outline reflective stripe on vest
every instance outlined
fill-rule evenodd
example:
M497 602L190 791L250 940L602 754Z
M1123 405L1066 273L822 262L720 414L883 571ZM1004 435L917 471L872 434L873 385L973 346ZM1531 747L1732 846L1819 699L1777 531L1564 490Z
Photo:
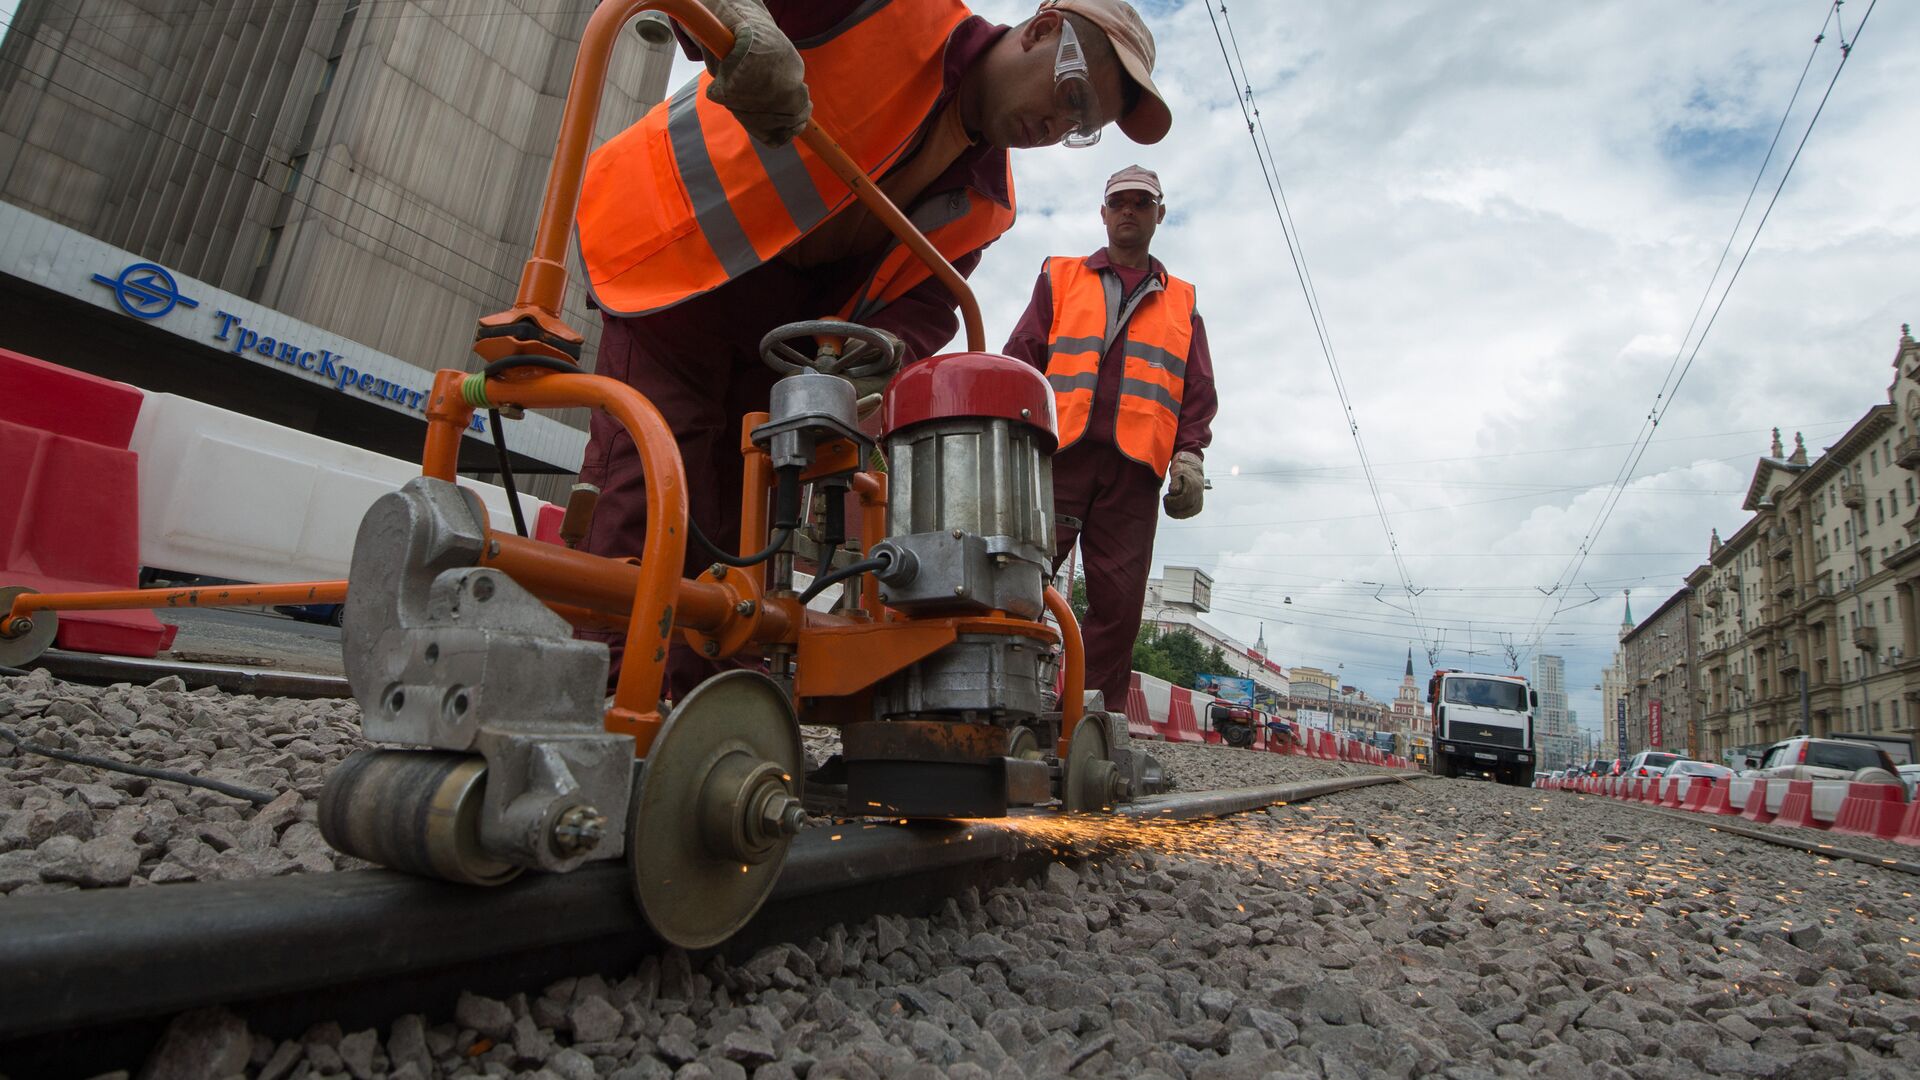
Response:
M1046 373L1055 393L1062 450L1080 438L1088 427L1099 378L1099 366L1112 341L1124 334L1123 368L1115 422L1115 443L1124 454L1164 476L1171 458L1184 392L1186 365L1191 344L1195 294L1192 285L1168 274L1163 283L1150 277L1125 309L1117 274L1089 269L1084 258L1052 257L1045 261L1053 307Z
M950 262L971 251L985 246L1009 229L1016 217L1013 183L1009 159L1006 177L1009 205L1003 206L989 197L970 189L939 192L924 196L909 213L910 220ZM838 317L860 323L931 276L931 270L908 249L894 239L874 273L838 313Z
M728 110L706 98L711 76L703 72L634 124L593 152L582 184L578 238L589 286L602 310L621 316L654 312L718 287L774 257L853 199L847 185L799 140L775 149L750 138ZM795 43L805 63L815 118L870 175L878 178L898 162L932 114L943 84L945 51L953 31L972 14L959 0L868 0L830 31Z

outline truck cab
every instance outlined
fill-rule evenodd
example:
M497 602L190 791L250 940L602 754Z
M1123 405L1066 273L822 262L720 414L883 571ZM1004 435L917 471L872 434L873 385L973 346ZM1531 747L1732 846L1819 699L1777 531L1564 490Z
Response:
M1428 699L1432 712L1434 737L1432 772L1441 777L1484 774L1505 785L1530 786L1535 768L1534 715L1538 699L1523 677L1444 670L1436 671L1429 682Z

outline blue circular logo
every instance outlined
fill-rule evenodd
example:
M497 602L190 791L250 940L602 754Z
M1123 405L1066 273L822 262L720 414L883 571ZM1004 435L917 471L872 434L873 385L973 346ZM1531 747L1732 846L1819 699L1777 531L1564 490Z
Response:
M177 306L196 308L198 304L180 293L174 278L165 268L153 263L136 263L126 266L115 279L96 273L93 280L114 290L115 299L124 312L134 317L149 320L165 316Z

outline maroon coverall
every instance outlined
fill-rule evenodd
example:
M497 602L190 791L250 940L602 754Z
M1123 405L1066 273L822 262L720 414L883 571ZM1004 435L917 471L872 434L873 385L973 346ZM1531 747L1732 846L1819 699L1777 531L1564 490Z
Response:
M1132 668L1132 649L1143 619L1142 605L1151 568L1162 478L1149 466L1126 456L1117 446L1115 431L1127 336L1122 325L1101 360L1088 426L1080 438L1052 459L1057 527L1055 572L1079 539L1090 608L1081 627L1085 645L1087 689L1103 691L1108 710L1124 713ZM1217 401L1204 323L1196 310L1174 450L1202 454L1210 442ZM1045 371L1052 318L1051 286L1043 267L1029 305L1004 348L1004 353ZM1089 269L1119 277L1122 296L1131 296L1150 273L1164 280L1166 268L1154 258L1148 271L1113 265L1104 248L1086 259Z
M787 322L821 318L841 309L873 272L885 251L801 270L776 258L712 291L640 318L605 316L595 372L623 381L641 391L660 411L674 434L686 469L690 513L707 538L731 551L738 551L741 486L740 428L746 413L766 409L775 375L760 359L759 342L768 331ZM596 410L580 478L603 491L582 550L609 556L636 556L642 547L646 522L644 478L635 446L622 426ZM930 278L864 321L895 334L905 343L908 361L928 355L948 342L958 329L957 304L945 286ZM1006 150L979 141L926 187L923 194L968 188L1008 205ZM941 94L928 118L937 118L956 93L962 75L1007 29L975 16L963 21L949 37ZM766 5L783 31L796 40L824 32L860 6L861 0L772 0ZM718 669L682 644L670 650L665 693L677 699ZM690 541L684 571L691 578L711 564L711 555ZM615 676L623 656L624 634L581 633L610 645ZM982 247L953 261L960 274L969 276L980 261ZM683 38L690 59L699 51Z

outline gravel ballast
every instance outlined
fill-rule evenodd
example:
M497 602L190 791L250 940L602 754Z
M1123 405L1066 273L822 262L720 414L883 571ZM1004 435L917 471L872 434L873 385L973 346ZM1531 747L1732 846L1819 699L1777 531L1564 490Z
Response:
M1815 858L1731 835L1677 830L1665 818L1481 783L1426 781L1358 790L1217 822L1152 826L1107 819L1030 825L1093 853L1031 882L958 897L931 919L880 917L735 961L671 952L622 979L589 976L502 1001L465 995L449 1017L408 1017L358 1032L323 1024L292 1040L262 1039L219 1011L186 1016L149 1066L153 1075L188 1075L204 1061L247 1062L259 1077L491 1075L537 1078L745 1078L1280 1077L1450 1077L1911 1076L1920 1065L1920 969L1911 940L1919 910L1907 875Z
M208 688L190 692L173 676L144 687L121 684L102 688L56 680L42 670L25 677L0 678L0 722L27 743L228 782L276 796L264 807L220 793L27 754L0 740L0 896L24 896L89 888L240 879L368 865L331 850L316 826L318 797L334 765L365 745L355 701L239 696ZM1140 743L1161 757L1178 790L1199 790L1351 775L1371 767L1198 745ZM809 761L816 766L838 749L838 732L830 728L801 728Z

